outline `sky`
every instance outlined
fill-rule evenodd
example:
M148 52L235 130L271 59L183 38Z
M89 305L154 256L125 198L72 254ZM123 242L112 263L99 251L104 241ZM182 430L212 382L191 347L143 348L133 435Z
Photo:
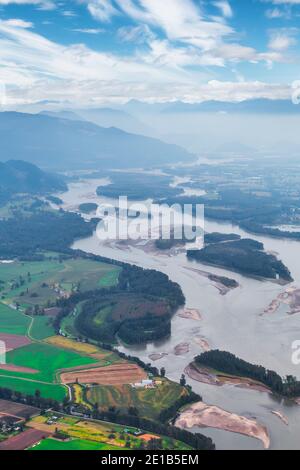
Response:
M300 80L300 52L299 48L300 0L37 0L0 0L0 105L5 108L42 101L49 102L70 103L77 106L94 107L136 99L151 102L162 102L180 100L187 102L197 102L208 100L237 101L256 98L290 99L292 82Z

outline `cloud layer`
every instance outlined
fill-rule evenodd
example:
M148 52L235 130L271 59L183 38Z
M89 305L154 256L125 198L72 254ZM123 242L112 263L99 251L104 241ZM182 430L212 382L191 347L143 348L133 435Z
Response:
M47 36L39 27L39 33L32 21L19 17L0 19L0 80L7 88L7 103L28 103L40 100L67 100L83 105L96 105L113 101L125 101L132 98L144 99L151 101L183 100L190 102L208 99L238 100L256 97L285 98L289 96L289 85L274 81L268 83L264 78L265 72L275 64L287 64L291 62L290 49L296 46L298 30L292 27L266 28L267 41L263 47L252 45L246 35L237 29L235 20L238 15L228 0L211 1L209 11L205 2L186 0L74 0L73 4L79 11L63 10L62 4L51 0L0 0L0 5L30 5L34 8L43 9L44 13L56 11L69 22L65 30L73 33L72 40L61 42ZM289 4L300 4L300 0L274 0L265 2L267 8L272 4L277 8ZM257 67L258 73L247 78L244 67ZM90 21L82 25L79 14L84 11L90 15ZM94 43L85 42L86 38L94 39ZM106 42L102 48L103 36ZM272 16L267 21L274 21ZM236 71L241 66L242 72Z

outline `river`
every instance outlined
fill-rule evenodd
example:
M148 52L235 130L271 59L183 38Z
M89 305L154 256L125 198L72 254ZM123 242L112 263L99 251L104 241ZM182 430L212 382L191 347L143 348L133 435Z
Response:
M282 375L292 374L300 378L300 366L294 366L291 359L292 353L292 343L300 338L300 315L288 315L285 307L272 314L263 314L264 310L279 293L284 292L286 288L275 283L248 278L239 274L189 261L182 251L172 256L144 250L142 246L126 246L121 249L117 244L108 244L99 240L96 233L92 236L75 242L73 248L164 272L174 281L179 283L186 298L186 307L198 309L202 318L200 322L175 315L172 322L172 335L170 339L142 347L119 348L125 351L138 356L146 362L150 362L149 357L153 352L168 354L154 364L158 367L165 366L168 377L178 381L186 366L202 350L195 340L200 337L206 340L211 348L229 351L250 362L259 364L276 371ZM241 389L230 386L218 387L204 384L188 379L194 390L202 395L204 402L244 416L254 418L268 429L271 440L271 449L300 449L300 406L292 403L279 400L266 393ZM237 233L263 242L267 251L275 252L290 270L295 281L293 285L300 287L300 264L297 258L300 242L250 235L237 227L230 224L206 220L204 229L208 232ZM108 183L104 180L83 180L77 183L70 184L68 192L59 196L64 202L63 207L67 210L75 210L79 203L94 202L101 204L113 201L96 195L96 187ZM212 437L218 449L262 449L261 443L255 439L219 430L204 428L192 429ZM197 269L236 279L240 286L223 297L209 279L198 273ZM174 355L175 346L183 342L190 344L189 352L181 356ZM272 411L279 411L289 419L289 425L284 424Z

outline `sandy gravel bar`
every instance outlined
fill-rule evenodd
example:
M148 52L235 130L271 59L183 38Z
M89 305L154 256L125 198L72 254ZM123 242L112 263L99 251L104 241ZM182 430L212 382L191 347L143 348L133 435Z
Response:
M189 309L184 309L179 311L177 315L182 318L189 319L197 321L200 321L202 318L200 312L196 309L191 308Z
M180 356L188 353L190 349L190 344L188 343L181 343L176 346L175 345L174 351L175 355Z
M178 427L184 429L190 429L196 426L201 427L208 427L245 435L249 437L256 438L262 442L265 449L270 448L270 440L267 428L256 421L224 410L215 406L212 406L199 402L191 406L181 413L175 424Z

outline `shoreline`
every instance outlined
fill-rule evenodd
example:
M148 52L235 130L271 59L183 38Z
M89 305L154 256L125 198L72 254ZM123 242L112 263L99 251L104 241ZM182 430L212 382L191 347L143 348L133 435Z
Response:
M225 265L211 263L193 259L194 260L190 260L198 264L212 267L235 273L240 275L246 278L254 279L263 282L271 282L278 285L285 286L290 284L294 282L294 279L289 280L269 278L248 273L245 272L237 269L233 269Z
M216 372L212 369L197 366L193 361L185 369L185 373L192 379L198 382L204 383L210 385L218 386L231 385L235 387L267 393L272 394L272 391L265 385L248 378L242 377L232 376Z

